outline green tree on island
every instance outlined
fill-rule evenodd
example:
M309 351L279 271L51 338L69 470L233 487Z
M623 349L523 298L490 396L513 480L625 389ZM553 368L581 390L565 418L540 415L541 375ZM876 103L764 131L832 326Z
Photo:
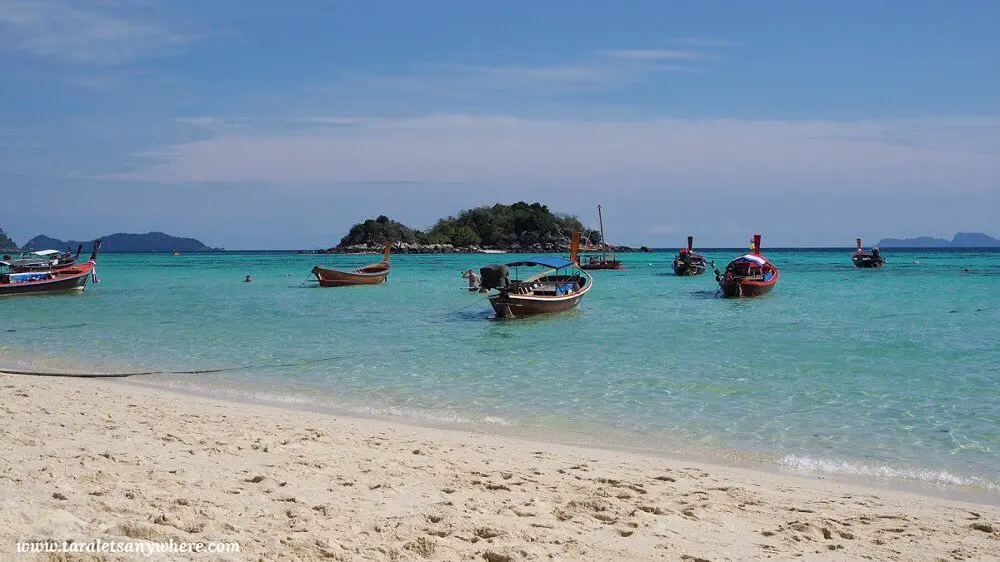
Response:
M387 242L400 243L416 243L418 232L398 222L391 220L383 214L375 219L369 219L352 227L349 232L340 242L339 247L362 245L380 245Z
M354 225L340 243L338 247L365 245L378 245L386 242L430 245L435 244L448 244L458 247L475 247L506 248L516 245L526 246L538 243L561 243L569 239L574 231L579 231L592 245L600 242L599 232L586 228L576 216L553 214L547 206L537 203L518 202L512 205L499 204L463 210L458 215L440 219L426 232L410 228L383 215Z
M432 242L443 241L459 246L482 246L499 248L508 247L516 244L525 245L537 243L551 243L565 241L575 231L587 234L583 225L576 217L551 213L547 206L537 203L518 202L512 205L497 204L491 207L479 207L462 211L457 216L440 219L427 234L427 239Z

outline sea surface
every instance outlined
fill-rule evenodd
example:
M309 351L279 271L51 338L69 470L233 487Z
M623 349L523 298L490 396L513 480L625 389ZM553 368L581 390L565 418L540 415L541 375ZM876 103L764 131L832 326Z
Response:
M491 321L492 311L480 295L466 291L460 270L523 257L515 255L393 255L390 282L381 286L321 289L307 279L314 263L346 268L379 260L377 256L298 255L293 253L228 253L189 255L102 255L98 264L100 283L79 294L0 298L0 367L100 372L225 370L217 372L144 375L140 380L181 390L369 416L398 418L490 431L571 436L579 442L759 462L786 470L868 476L993 491L1000 489L1000 251L887 250L884 270L856 270L849 261L850 250L772 250L764 252L781 270L781 280L772 295L754 300L719 299L712 274L678 279L670 273L673 251L621 255L629 271L594 271L595 284L577 311L525 320ZM704 251L721 267L743 250Z

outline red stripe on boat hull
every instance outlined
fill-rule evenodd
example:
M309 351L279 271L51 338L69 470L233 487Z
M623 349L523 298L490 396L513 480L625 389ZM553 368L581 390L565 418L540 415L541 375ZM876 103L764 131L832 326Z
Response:
M15 295L52 293L83 290L86 285L93 270L93 266L88 263L81 266L73 266L81 271L75 274L65 275L50 280L19 283L12 283L0 284L0 296Z

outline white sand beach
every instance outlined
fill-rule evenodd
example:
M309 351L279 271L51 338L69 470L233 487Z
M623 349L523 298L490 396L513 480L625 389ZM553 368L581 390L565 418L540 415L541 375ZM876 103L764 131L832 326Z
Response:
M240 554L203 555L203 559L302 560L712 560L764 558L933 560L1000 559L1000 508L818 479L646 456L192 397L113 381L0 375L0 559L15 559L14 542L24 539L238 541Z

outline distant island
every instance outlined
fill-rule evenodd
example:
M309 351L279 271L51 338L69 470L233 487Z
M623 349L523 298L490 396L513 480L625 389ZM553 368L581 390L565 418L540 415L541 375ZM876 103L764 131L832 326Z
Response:
M354 225L336 246L311 252L320 253L350 253L376 250L388 242L393 244L394 252L405 253L476 252L486 250L499 250L515 252L568 252L572 232L581 232L585 247L602 243L600 234L597 230L587 229L577 217L554 213L540 203L517 202L511 205L496 204L461 211L458 215L440 219L426 232L412 228L383 215ZM614 251L635 251L630 247L614 246Z
M18 245L0 228L0 250L9 251L15 251L18 249Z
M907 238L905 239L887 238L880 241L878 246L882 248L993 248L1000 247L1000 240L983 233L957 233L950 241L942 238L924 237Z
M139 253L178 252L198 252L221 251L221 248L212 248L193 238L177 237L159 232L150 232L145 234L117 233L99 237L102 241L101 251L111 253ZM29 251L48 249L62 250L68 248L75 252L78 245L84 245L84 252L91 252L92 241L59 240L45 235L39 235L28 241L21 249Z

